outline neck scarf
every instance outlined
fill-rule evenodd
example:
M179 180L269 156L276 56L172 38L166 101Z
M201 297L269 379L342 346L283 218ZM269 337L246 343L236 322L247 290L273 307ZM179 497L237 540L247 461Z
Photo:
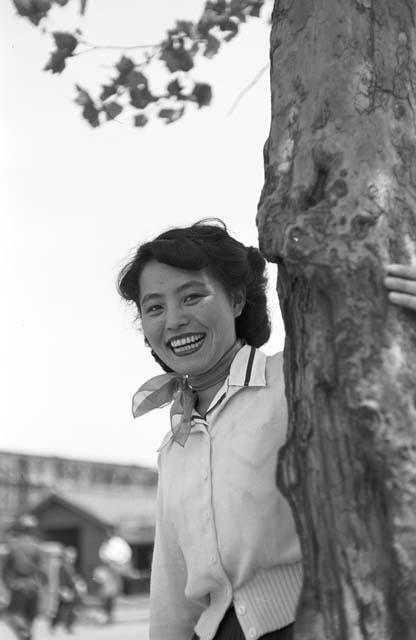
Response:
M140 387L133 397L133 417L139 417L152 410L166 405L172 402L170 413L171 430L174 441L183 447L188 439L192 425L192 413L198 398L198 393L225 381L229 373L230 367L235 356L242 346L242 342L238 339L234 344L211 369L202 374L194 375L180 375L173 373L161 374L150 379Z

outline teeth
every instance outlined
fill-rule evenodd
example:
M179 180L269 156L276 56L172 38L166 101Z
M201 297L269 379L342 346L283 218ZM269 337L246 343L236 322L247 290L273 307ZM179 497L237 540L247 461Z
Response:
M203 334L196 334L194 335L183 338L173 340L172 339L170 343L173 349L175 349L179 347L183 347L186 345L194 345L192 344L199 341L203 338Z
M174 349L175 353L181 353L195 350L195 347L197 343L192 343L194 344L190 344L179 347L177 347Z

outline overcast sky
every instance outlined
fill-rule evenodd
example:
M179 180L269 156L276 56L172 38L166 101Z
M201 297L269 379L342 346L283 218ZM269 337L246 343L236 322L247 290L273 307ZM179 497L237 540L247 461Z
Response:
M248 85L268 61L268 26L256 19L212 61L202 61L193 72L194 79L213 82L214 106L199 111L191 108L183 120L167 127L156 121L143 130L131 127L128 117L94 130L84 123L74 102L74 81L93 88L111 77L110 66L123 52L93 52L69 61L68 71L57 77L41 71L51 48L50 37L15 15L11 0L0 2L0 79L2 98L0 105L0 272L2 298L0 328L1 387L0 418L0 449L75 457L155 465L157 447L169 425L165 409L134 421L131 415L131 395L147 378L160 372L146 349L132 310L119 299L115 287L117 273L139 243L154 237L168 226L188 224L206 216L221 217L239 240L257 246L256 207L263 181L262 147L268 133L270 104L267 72L250 90L231 115L227 114L241 90ZM85 38L94 43L130 45L158 42L176 19L196 19L204 3L193 0L135 0L89 0L87 14L82 23ZM283 347L283 331L272 281L270 301L275 329L266 350L269 354ZM66 8L53 11L49 25L56 29L79 25L74 0Z

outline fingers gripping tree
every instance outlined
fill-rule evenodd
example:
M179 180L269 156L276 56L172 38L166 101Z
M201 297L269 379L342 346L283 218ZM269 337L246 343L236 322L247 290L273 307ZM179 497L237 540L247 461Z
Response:
M416 260L416 36L414 3L408 0L275 0L271 38L272 122L265 148L265 182L259 205L258 220L261 248L270 260L279 264L278 289L286 330L285 371L290 420L288 443L280 453L278 483L293 507L301 539L305 565L305 584L297 619L296 640L410 640L416 638L416 324L411 313L389 306L382 285L384 263Z

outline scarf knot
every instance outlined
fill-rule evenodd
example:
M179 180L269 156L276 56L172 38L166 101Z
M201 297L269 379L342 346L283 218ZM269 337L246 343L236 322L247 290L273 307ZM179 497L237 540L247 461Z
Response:
M198 392L202 391L224 382L228 376L231 364L236 354L242 346L242 342L238 339L234 344L210 370L202 374L194 375L180 375L173 373L168 373L153 377L143 384L133 396L133 417L139 417L154 409L163 407L171 402L170 419L173 440L183 447L188 439L192 426L192 414L198 399Z

